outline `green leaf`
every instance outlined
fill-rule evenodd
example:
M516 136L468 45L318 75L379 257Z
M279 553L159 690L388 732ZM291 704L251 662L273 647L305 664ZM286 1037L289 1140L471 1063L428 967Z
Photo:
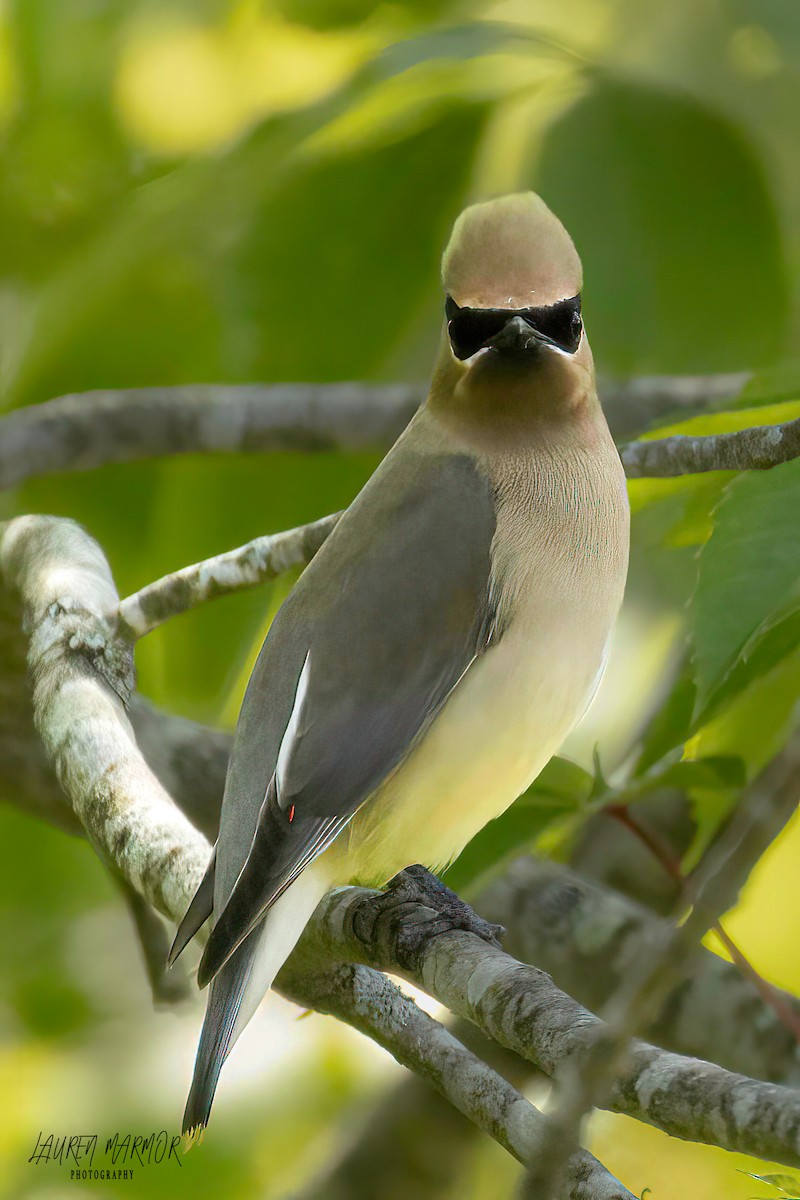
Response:
M784 657L770 670L752 680L747 687L716 713L692 736L690 746L693 757L736 754L747 763L748 779L753 777L782 749L791 733L800 687L800 648Z
M683 862L684 871L695 865L724 818L730 811L746 781L747 776L746 765L741 758L733 755L722 755L699 758L675 759L678 752L674 752L644 775L634 779L618 791L605 798L605 802L633 804L655 793L677 790L690 799L693 817L694 835Z
M671 751L685 742L690 732L696 697L696 691L689 661L684 661L678 671L674 681L663 701L656 709L642 733L632 771L633 779L644 775Z
M797 647L800 628L800 540L797 535L800 509L800 460L791 461L769 471L744 474L730 484L715 516L714 532L701 553L697 588L691 606L694 675L697 688L696 720L700 719L714 707L727 700Z
M746 773L745 766L741 758L731 755L720 755L696 759L684 759L671 763L660 769L651 771L641 783L637 784L637 790L645 783L649 790L673 788L686 792L696 789L711 790L728 790L742 787L746 781Z
M741 657L733 666L730 672L710 698L705 708L698 708L695 725L713 718L753 683L793 656L800 645L800 612L793 603L793 610L787 615L775 614L774 618L768 618L743 648Z
M327 30L360 24L374 15L383 5L383 0L275 0L275 8L289 21L319 30ZM443 12L453 5L453 0L406 0L405 6L414 17L431 21L440 19Z
M407 329L419 304L439 290L439 258L450 225L461 206L486 112L479 106L455 104L428 127L386 145L357 147L301 165L259 209L220 263L219 304L235 317L236 340L231 342L227 376L233 379L327 380L369 377ZM431 327L432 338L438 337L438 320Z
M577 811L589 801L594 784L593 776L569 760L555 757L551 760L528 790L500 817L488 823L465 848L443 876L448 885L460 894L473 895L493 877L501 871L511 858L531 850L541 833L554 822Z
M745 385L735 403L736 407L753 407L772 404L788 400L800 399L800 363L795 361L781 363L773 367L763 369L754 373Z
M800 1200L800 1180L787 1174L773 1174L763 1175L741 1170L742 1174L759 1182L767 1184L776 1189L791 1200Z
M291 341L298 356L308 355L309 343L297 336L297 319L310 301L326 300L343 324L360 269L360 305L373 315L377 295L381 306L418 300L418 282L436 280L438 259L448 228L461 203L487 105L429 86L410 114L394 122L391 139L378 149L356 144L339 156L310 151L312 143L386 81L447 53L447 39L439 32L401 42L380 53L332 95L304 109L269 118L224 153L188 161L120 197L119 203L105 208L60 257L51 251L44 281L19 297L15 320L0 328L0 350L5 356L0 403L27 403L64 392L108 386L125 360L127 385L242 379L248 365L257 373L262 365L252 347L263 341L274 349L291 324ZM369 368L359 359L350 367L341 361L344 351L372 346L374 358L398 336L394 310L366 335L353 320L337 334L338 357L330 362L327 377L346 377ZM241 280L237 252L249 245L274 250L281 274ZM474 57L509 41L509 30L476 27L472 41ZM291 286L302 307L292 313L283 300L281 331L265 326ZM319 273L339 269L351 292L330 298L333 282ZM284 236L294 255L290 268L277 245ZM384 256L396 275L392 280L380 275ZM281 227L265 230L265 221L279 214ZM238 284L242 284L242 307L236 306ZM272 301L269 315L261 306L265 297ZM381 216L382 241L375 241ZM284 364L276 352L276 371Z
M646 546L671 547L700 546L709 538L712 528L711 513L718 502L729 475L711 472L668 479L634 479L629 481L629 495L634 526L633 533L638 542Z
M682 858L680 866L685 876L696 868L718 831L735 807L739 797L739 792L730 790L725 791L711 790L704 793L697 793L692 796L691 812L694 829L691 841Z
M750 670L752 675L739 690L736 667L730 680L731 692L727 703L703 714L695 721L696 693L691 663L686 661L677 669L674 680L642 732L630 771L630 778L637 781L678 748L688 742L692 760L734 756L746 764L748 778L752 778L784 746L792 726L792 718L800 691L800 646L782 655L772 668L755 675L756 668L766 664L766 652L775 658L780 644L768 636L764 650L764 660L760 649L742 670ZM782 635L787 635L787 623L777 630Z
M498 21L481 21L437 29L388 46L374 61L374 67L384 76L408 70L421 62L436 58L461 60L512 49L552 53L560 57L574 57L574 52L571 48L524 25Z
M634 545L646 549L655 546L659 552L665 547L683 548L704 545L713 530L713 514L733 474L729 472L710 472L671 479L638 479L629 481L628 488L632 514ZM783 397L767 401L760 407L750 404L745 408L727 408L721 411L711 411L667 425L661 425L645 434L644 440L676 436L702 436L732 432L762 425L775 425L800 418L800 399ZM658 573L666 561L663 554L647 567L652 574Z
M528 790L523 795L522 799L534 804L538 798L550 798L563 801L570 805L574 802L582 803L590 798L594 784L594 777L583 768L570 760L556 756L551 759Z
M780 227L764 170L755 150L738 129L717 112L686 95L596 73L592 86L551 128L527 178L562 218L582 255L585 269L585 311L596 359L603 369L627 373L734 371L772 363L784 345L789 318L789 292Z

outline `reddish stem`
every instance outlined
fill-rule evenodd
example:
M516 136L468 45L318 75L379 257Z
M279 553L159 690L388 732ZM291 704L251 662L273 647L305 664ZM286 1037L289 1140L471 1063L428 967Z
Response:
M800 1017L770 983L761 976L726 932L719 921L715 921L712 928L728 951L741 974L750 980L765 1003L772 1008L784 1026L800 1045ZM628 803L613 803L606 806L605 812L624 826L646 846L662 867L679 885L682 893L688 892L688 882L682 870L680 862L675 857L666 841L658 834L641 825L630 812Z
M800 1017L770 983L761 976L726 932L720 922L716 922L713 928L741 972L750 979L761 997L775 1012L784 1026L791 1032L800 1046Z
M641 825L631 814L628 805L623 803L612 803L605 807L604 812L617 820L631 832L648 848L662 867L674 880L680 884L682 889L686 887L686 880L683 874L680 862L674 857L669 846L661 836Z

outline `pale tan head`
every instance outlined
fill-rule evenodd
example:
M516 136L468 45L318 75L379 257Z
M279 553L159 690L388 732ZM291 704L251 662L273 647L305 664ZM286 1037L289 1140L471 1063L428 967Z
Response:
M448 340L453 359L473 366L475 359L493 359L496 368L514 365L516 370L531 367L552 355L574 356L583 342L580 293L582 278L580 259L566 230L538 196L530 192L515 194L470 207L458 219L443 260L443 281L445 289Z
M582 265L569 234L541 198L531 191L509 195L470 207L459 216L443 259L443 282L447 293L459 307L522 309L547 306L579 295L582 285Z
M591 352L584 333L581 312L582 267L577 252L565 228L538 196L530 192L506 196L468 208L458 219L443 259L446 329L432 385L430 404L435 410L492 430L492 436L517 437L523 428L571 418L596 398Z

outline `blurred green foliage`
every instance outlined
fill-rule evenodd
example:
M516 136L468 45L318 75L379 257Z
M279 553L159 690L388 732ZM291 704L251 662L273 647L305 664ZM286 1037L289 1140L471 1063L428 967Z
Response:
M598 346L601 364L630 373L649 371L703 372L749 369L774 361L786 343L789 290L776 210L759 157L740 130L701 101L671 91L599 74L587 94L554 123L539 159L537 181L583 251L594 344Z
M0 409L90 389L221 381L425 378L442 320L437 260L454 216L469 200L515 188L537 188L569 226L585 262L587 322L601 373L760 370L729 409L670 426L670 432L703 433L789 419L799 413L800 162L796 150L800 87L800 14L783 0L684 0L658 9L629 0L495 0L273 0L5 0L0 11ZM658 787L683 787L694 803L699 834L686 862L693 862L742 786L785 741L800 688L796 463L764 475L635 482L629 617L619 637L626 674L597 728L608 785L591 762L589 734L577 751L583 767L557 759L526 796L471 845L449 873L457 887L474 887L522 845L560 846L583 814L612 798L634 801ZM120 899L89 848L5 809L0 814L0 928L5 953L0 995L0 1083L12 1101L0 1134L0 1184L11 1197L61 1196L63 1177L25 1162L42 1125L147 1129L176 1123L199 1017L153 1016ZM79 518L105 546L122 593L191 560L345 506L376 467L376 455L285 455L140 464L32 482L2 501L2 512L49 511ZM302 1023L306 1056L260 1071L258 1088L232 1085L205 1146L180 1172L144 1172L125 1194L280 1196L322 1164L369 1106L376 1078L349 1042L318 1021ZM193 612L147 638L137 654L141 689L161 704L203 719L232 722L253 650L291 580ZM657 1135L606 1119L597 1149L636 1191L648 1183L656 1200L698 1195L698 1178L734 1200L751 1186L713 1152L648 1141ZM768 976L800 989L790 903L774 922L766 885L738 913L746 950ZM451 1194L483 1200L513 1169L487 1146ZM102 1185L69 1184L70 1195L106 1195ZM625 1155L646 1148L647 1178ZM780 925L785 940L770 946L764 930ZM647 659L658 637L669 651Z

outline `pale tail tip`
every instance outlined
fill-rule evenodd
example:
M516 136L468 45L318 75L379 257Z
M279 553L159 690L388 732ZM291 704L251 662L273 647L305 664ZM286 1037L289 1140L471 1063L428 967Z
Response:
M181 951L178 945L178 938L177 934L170 948L166 958L166 967L169 969L174 966Z
M166 964L168 968L172 968L187 945L187 939L181 936L180 926L171 945L166 960Z
M183 1132L182 1139L182 1150L185 1155L195 1146L199 1146L202 1142L205 1134L206 1125L200 1124L191 1127Z

